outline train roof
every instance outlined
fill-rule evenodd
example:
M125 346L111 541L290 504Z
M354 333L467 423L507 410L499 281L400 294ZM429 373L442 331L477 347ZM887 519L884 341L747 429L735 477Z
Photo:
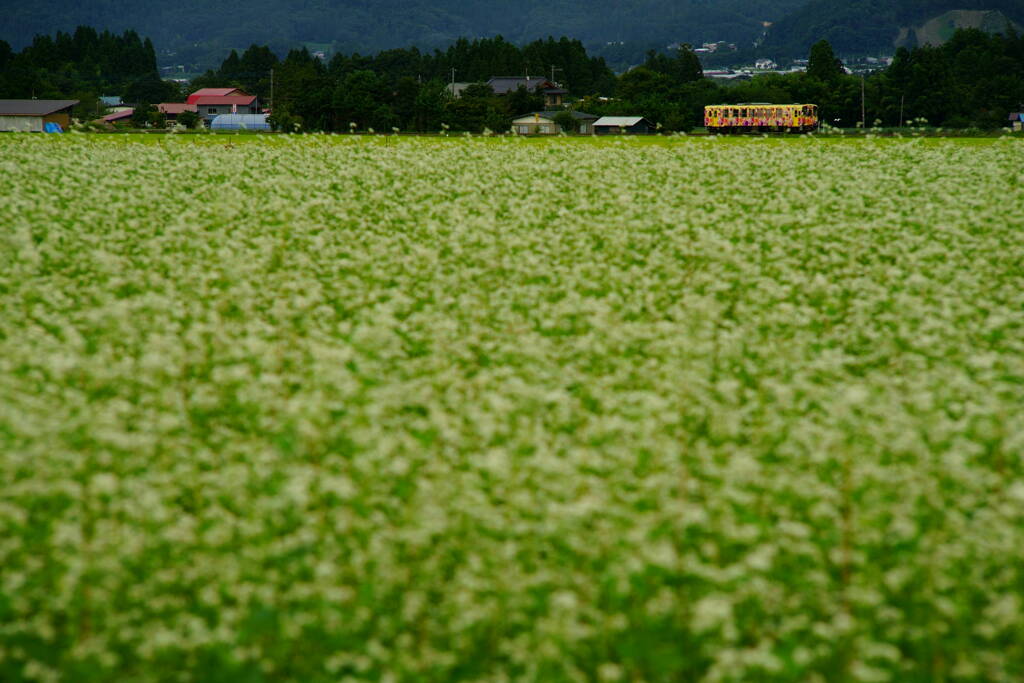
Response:
M743 102L741 103L734 103L722 104L706 105L712 107L732 107L755 106L818 106L813 103L777 103L755 102Z

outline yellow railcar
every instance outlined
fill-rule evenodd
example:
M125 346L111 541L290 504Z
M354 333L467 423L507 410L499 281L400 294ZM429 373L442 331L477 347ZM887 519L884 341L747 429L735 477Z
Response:
M705 107L705 127L709 133L776 132L805 132L818 129L818 113L817 106L813 104L777 104L747 103L731 105L711 105Z

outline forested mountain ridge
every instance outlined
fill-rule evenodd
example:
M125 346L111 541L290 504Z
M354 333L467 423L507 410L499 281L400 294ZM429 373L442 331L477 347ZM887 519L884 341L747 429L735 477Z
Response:
M1024 2L1020 0L847 0L839 4L833 0L812 0L772 25L759 51L770 57L798 57L806 53L808 46L821 39L828 40L837 53L845 55L891 54L897 46L913 47L918 43L917 36L930 20L941 19L950 34L955 27L966 28L970 26L954 26L963 10L988 11L983 25L974 27L1002 32L1007 19L1019 25L1024 23Z
M490 0L311 0L181 0L171 3L139 3L132 0L38 0L30 4L19 0L0 0L0 38L18 49L28 44L34 35L73 31L80 24L116 32L131 29L154 40L161 63L188 63L216 53L218 63L231 48L242 49L252 43L266 44L280 54L301 43L329 43L337 52L372 52L395 47L443 48L460 37L492 37L498 35L519 44L550 36L571 36L590 46L621 41L663 46L673 42L729 41L749 45L763 33L765 21L777 21L807 0L767 0L753 4L747 0L592 0L585 2L562 0L523 0L513 3Z
M604 57L618 71L642 61L644 52L678 42L730 41L737 44L744 56L802 57L816 40L827 39L840 55L892 53L896 46L917 44L921 35L951 34L951 20L943 14L953 10L993 10L982 27L990 30L1004 16L1024 26L1024 0L767 0L753 4L747 0L522 0L518 4L491 0L319 0L179 0L174 3L144 4L129 0L38 0L30 4L19 0L0 0L0 38L18 50L31 43L32 36L74 31L79 24L119 33L129 29L152 39L160 65L185 65L188 72L218 65L232 49L242 50L252 43L268 45L279 56L299 45L324 45L328 53L367 54L398 47L443 48L462 38L502 36L516 45L551 36L572 36L585 44L592 55Z

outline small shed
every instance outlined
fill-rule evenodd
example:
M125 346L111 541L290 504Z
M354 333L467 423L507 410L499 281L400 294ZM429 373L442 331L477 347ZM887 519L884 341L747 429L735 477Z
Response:
M0 131L43 132L46 123L56 123L63 129L67 129L71 123L71 113L74 106L78 104L79 100L51 100L18 99L14 100L0 100Z
M653 134L656 130L655 125L643 116L605 116L595 121L593 125L594 133L599 135L608 134Z
M267 120L268 115L264 114L222 114L217 116L212 120L211 127L212 130L249 130L270 131L271 127Z

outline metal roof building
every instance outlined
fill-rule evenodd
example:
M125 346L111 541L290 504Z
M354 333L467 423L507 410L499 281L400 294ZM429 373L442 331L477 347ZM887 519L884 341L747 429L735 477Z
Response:
M125 121L131 118L134 112L134 108L130 108L112 113L102 117L102 120L107 123L113 123L119 121Z
M594 122L593 126L595 134L613 134L617 133L638 134L645 134L655 132L655 126L647 118L640 116L604 116Z
M71 124L71 109L80 102L76 100L49 100L22 99L18 100L0 100L0 131L42 132L46 123L56 123L66 130Z
M196 104L198 99L204 97L221 97L245 95L243 91L237 88L203 88L194 92L187 97L186 103L191 104Z

